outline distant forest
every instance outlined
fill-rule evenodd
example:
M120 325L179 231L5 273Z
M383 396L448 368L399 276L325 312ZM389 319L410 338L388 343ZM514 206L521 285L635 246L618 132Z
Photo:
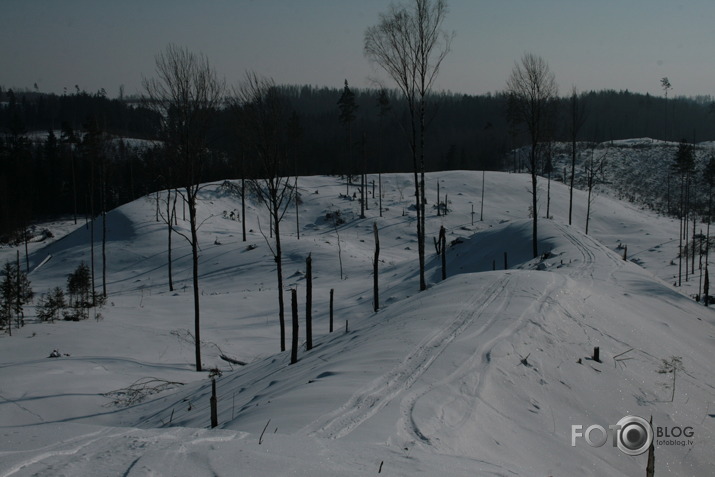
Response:
M159 175L161 161L169 161L159 144L159 118L137 98L108 98L103 90L96 93L46 94L35 91L16 92L0 87L0 236L40 218L62 214L98 214L100 202L106 210L168 186ZM388 91L389 112L378 104L379 91L352 89L358 109L349 134L339 119L338 99L344 89L306 86L278 86L293 111L294 145L291 175L344 174L411 171L411 160L405 130L406 106L396 91ZM505 94L469 95L443 93L430 96L427 110L426 168L430 170L473 169L499 170L513 167L507 152L529 142L524 130L512 127L507 117L508 98ZM696 142L715 140L715 112L712 97L669 98L612 90L580 94L587 114L577 140L597 142L638 137ZM236 178L252 173L251 158L242 153L236 116L228 107L216 112L209 136L212 147L202 181ZM569 97L560 98L552 135L555 141L567 141ZM95 186L99 180L106 181L106 187ZM103 197L99 190L109 191Z

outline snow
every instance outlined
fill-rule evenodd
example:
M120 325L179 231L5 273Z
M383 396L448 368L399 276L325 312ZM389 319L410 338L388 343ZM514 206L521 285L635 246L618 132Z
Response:
M186 335L193 328L190 247L174 234L174 292L169 292L166 268L166 225L155 220L155 196L148 196L108 213L107 271L108 302L97 317L81 322L35 323L31 308L27 326L0 340L0 476L45 475L93 476L98 475L360 475L382 473L393 475L635 475L645 472L646 454L631 458L610 445L592 448L582 439L571 447L571 425L614 424L627 413L653 419L654 426L693 427L692 446L655 445L656 473L699 476L712 474L715 403L715 373L711 365L715 340L715 314L687 297L697 292L698 276L675 289L678 222L600 194L592 205L591 236L583 235L586 194L575 190L574 226L567 225L568 187L551 183L551 220L539 220L540 257L532 260L529 182L527 175L487 172L483 222L479 218L482 172L455 171L428 174L427 261L428 291L417 292L415 214L410 209L410 174L383 174L385 217L379 217L376 198L370 198L367 219L359 219L359 202L344 197L346 184L336 177L299 177L301 235L297 239L293 206L282 223L286 288L298 288L301 338L304 342L305 257L313 258L314 350L299 349L299 362L289 366L289 352L279 353L275 266L259 226L268 231L263 207L251 198L246 211L248 241L242 242L240 222L224 218L223 211L241 210L239 197L217 182L202 191L200 244L203 365L223 371L217 379L219 429L209 429L211 383L207 374L193 371L194 350ZM82 259L89 263L89 229L83 224L52 243L31 243L30 278L37 294L61 285ZM150 377L176 383L127 407L114 405L111 393ZM372 312L373 221L380 227L380 312ZM662 359L681 355L685 371L678 374L674 402L670 402L669 375L657 374ZM447 280L441 283L440 260L431 244L442 224L448 229ZM97 285L101 291L101 225L95 222ZM451 214L436 216L437 180L442 196L449 194ZM329 289L335 289L335 332L328 333ZM325 215L338 209L347 222L336 229ZM15 248L2 248L0 260L15 259ZM622 260L621 243L639 263ZM601 363L589 359L595 345L601 348ZM247 366L230 365L221 354L246 362ZM539 201L545 214L546 184L544 179ZM340 279L338 240L345 277ZM179 229L186 228L179 206ZM46 358L56 348L62 357Z

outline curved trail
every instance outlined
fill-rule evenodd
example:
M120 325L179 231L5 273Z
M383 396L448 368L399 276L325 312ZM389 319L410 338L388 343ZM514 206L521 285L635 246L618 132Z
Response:
M442 389L446 386L456 383L461 395L473 396L478 399L483 383L481 377L490 363L492 351L496 343L509 336L527 324L528 317L541 314L545 307L549 305L553 294L564 287L567 281L566 277L556 274L550 274L548 285L541 294L532 304L517 315L510 314L508 310L512 296L507 290L503 290L503 299L498 306L483 310L479 315L486 315L486 320L479 320L482 325L469 334L478 336L479 341L472 352L463 363L450 374L437 382L410 392L403 399L400 406L400 418L397 428L412 440L433 444L428 437L429 432L423 430L415 415L415 408L420 399L433 391ZM446 403L433 410L433 414L443 416L447 407L452 414L462 412L456 424L457 428L472 416L475 406L468 405L458 410L453 403Z
M308 435L336 439L344 437L383 408L399 394L413 385L417 380L443 352L453 340L463 332L467 327L499 298L504 298L510 276L506 274L492 283L488 289L483 292L474 293L454 319L446 326L425 340L399 364L387 373L373 381L367 388L359 390L342 406L308 425L304 430Z

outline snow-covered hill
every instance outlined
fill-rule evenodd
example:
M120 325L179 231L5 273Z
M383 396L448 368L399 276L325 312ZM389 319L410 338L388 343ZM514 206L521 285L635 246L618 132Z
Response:
M334 177L300 177L300 240L292 208L283 222L286 286L298 289L302 340L305 297L305 258L311 253L314 273L314 350L300 349L298 363L289 366L289 353L279 353L275 266L259 226L268 231L262 206L251 200L247 210L248 241L242 242L241 223L229 217L241 204L231 188L219 183L205 188L199 210L202 218L200 267L204 366L223 370L217 381L219 429L208 430L210 385L207 374L192 372L193 346L185 338L193 326L190 250L175 234L174 292L169 292L166 265L166 225L155 220L155 196L117 208L108 215L108 302L99 321L32 323L0 341L0 475L366 475L632 475L645 473L646 455L630 457L610 445L592 448L582 438L572 447L572 425L610 425L629 414L653 418L653 426L694 430L686 446L656 444L656 472L677 475L709 475L713 468L712 446L715 427L715 373L710 365L715 339L715 315L686 296L697 292L698 274L681 289L672 288L679 223L601 195L595 199L589 237L583 234L586 195L577 190L573 226L567 225L568 189L558 182L551 185L551 220L540 220L540 258L531 259L528 177L520 174L486 173L484 220L480 221L481 173L457 171L428 174L428 203L448 193L451 214L439 217L433 207L427 218L429 290L418 293L410 175L383 175L383 217L379 217L377 198L371 196L366 219L359 219L359 202L345 196L346 184ZM37 292L61 284L81 260L89 261L88 228L83 227L44 247L34 244L30 278ZM113 392L148 376L175 383L129 407L116 407ZM372 312L373 221L380 228L381 311ZM440 281L440 261L430 243L442 224L448 229L447 281ZM663 359L682 357L673 403L667 387L673 375L658 374ZM335 289L335 332L328 333L329 289ZM250 364L240 367L221 360L221 353ZM346 222L336 227L327 216L338 211ZM636 263L622 260L620 246L625 244ZM15 250L1 249L0 259L14 258ZM590 359L595 346L600 347L601 362ZM54 348L69 356L45 358Z
M587 169L592 156L596 162L603 160L605 167L597 174L594 189L613 197L663 213L670 211L671 215L676 213L680 196L680 182L672 169L679 143L648 138L629 139L609 141L598 144L588 143L577 143L575 187L587 190ZM695 168L693 181L694 185L691 189L691 204L698 214L703 216L707 210L708 198L708 190L704 183L704 167L715 153L715 144L711 142L704 142L693 145ZM570 179L571 159L571 143L553 143L553 177L560 179L565 176ZM522 148L521 153L523 162L529 153Z

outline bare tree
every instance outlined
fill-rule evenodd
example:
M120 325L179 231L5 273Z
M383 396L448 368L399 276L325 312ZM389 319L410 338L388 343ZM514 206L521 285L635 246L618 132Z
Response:
M576 87L572 87L571 96L569 104L569 116L568 129L572 147L571 154L571 169L570 178L569 201L569 225L572 225L573 198L573 193L575 174L575 167L577 152L577 147L576 143L579 132L585 122L586 117L584 103L583 99L580 99Z
M364 36L364 52L367 57L385 71L395 83L406 99L409 121L408 142L412 154L415 189L415 201L417 213L417 228L420 290L426 290L425 273L425 164L424 150L426 123L426 99L437 76L442 62L450 50L451 42L454 36L444 31L442 25L448 10L446 0L414 0L408 5L392 5L387 14L381 14L378 24L367 29Z
M525 123L530 135L531 145L529 164L532 186L532 206L533 225L532 244L533 256L538 257L537 224L538 220L537 199L538 143L543 140L546 133L549 116L553 110L558 90L554 75L544 59L531 53L525 53L520 62L516 63L507 82L507 92L510 98L510 106L518 121Z
M373 304L374 312L378 311L380 306L379 303L379 257L380 249L379 234L376 220L373 224L373 229L375 244L375 249L373 263Z
M295 193L291 178L289 174L288 151L290 140L289 128L291 113L287 99L279 92L272 79L260 77L256 73L248 72L240 85L234 89L234 102L241 112L243 133L246 146L250 150L260 169L254 178L250 179L250 183L259 200L268 209L274 240L273 244L266 238L269 247L276 263L278 294L281 351L285 351L285 315L280 227L281 222Z
M93 303L96 298L95 287L95 240L96 200L99 198L102 220L102 295L105 299L107 295L106 276L106 181L108 162L108 136L102 129L96 117L90 116L84 125L86 132L82 138L80 150L85 161L89 163L89 183L87 184L90 215L90 259L92 283L92 297Z
M590 157L586 164L586 174L588 195L587 196L587 210L586 217L585 234L588 234L589 228L591 206L593 201L593 195L592 193L594 186L600 183L605 183L604 174L603 174L606 166L609 153L608 149L596 156L594 148L592 148L590 152Z
M224 90L224 82L220 80L205 55L192 53L188 49L171 44L155 56L156 70L156 78L144 79L143 84L150 104L161 113L162 125L167 145L175 154L175 160L171 166L175 173L181 196L189 210L189 235L179 230L175 230L188 241L192 249L192 263L194 310L194 333L196 370L201 372L199 276L198 236L197 203L203 166L206 158L207 140L207 131L212 115L221 104Z
M686 282L688 279L688 264L687 223L687 219L689 212L689 192L692 176L694 172L694 162L693 147L684 140L682 140L679 145L675 155L674 161L671 166L671 171L675 174L679 175L681 184L679 210L680 229L679 244L679 269L678 286L682 285L682 260L684 254L686 257ZM683 239L687 240L683 246Z
M667 141L668 139L668 90L672 89L672 85L667 77L663 77L661 80L661 88L663 89L665 98L665 113L664 140Z
M172 235L176 222L176 204L179 195L178 191L174 191L170 186L166 191L165 206L165 211L159 210L159 214L162 220L167 226L167 271L169 291L174 291L173 278Z

